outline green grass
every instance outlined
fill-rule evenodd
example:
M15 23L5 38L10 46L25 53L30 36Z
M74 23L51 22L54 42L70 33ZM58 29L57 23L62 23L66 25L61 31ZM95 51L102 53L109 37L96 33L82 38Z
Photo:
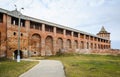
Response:
M120 55L118 56L114 56L106 55L108 56L102 55L86 55L70 54L65 55L67 54L59 56L42 57L32 57L32 59L47 59L58 60L62 61L63 65L64 63L65 68L65 72L67 77L120 77ZM39 62L32 62L22 61L19 63L18 63L15 61L3 59L1 60L0 58L0 77L18 77L18 76L32 67L36 64Z
M40 57L35 59L44 59L42 58L47 59L58 60L62 61L63 65L64 63L66 75L68 77L120 77L120 56L109 56L93 55L79 55L76 54L72 55L66 55L58 56L44 57Z
M0 77L17 77L21 74L28 70L38 63L38 62L22 61L19 63L18 63L15 61L10 60L6 59L0 59Z

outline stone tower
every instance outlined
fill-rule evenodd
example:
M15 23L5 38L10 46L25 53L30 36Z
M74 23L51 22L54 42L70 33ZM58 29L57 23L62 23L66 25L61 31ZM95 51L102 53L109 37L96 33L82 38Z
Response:
M97 36L105 38L109 40L110 40L110 33L105 30L104 26L103 25L99 33L97 33Z

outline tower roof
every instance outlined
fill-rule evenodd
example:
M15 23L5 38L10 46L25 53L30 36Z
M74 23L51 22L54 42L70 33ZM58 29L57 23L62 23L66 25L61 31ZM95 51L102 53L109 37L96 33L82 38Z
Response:
M105 29L103 25L99 33L108 33Z

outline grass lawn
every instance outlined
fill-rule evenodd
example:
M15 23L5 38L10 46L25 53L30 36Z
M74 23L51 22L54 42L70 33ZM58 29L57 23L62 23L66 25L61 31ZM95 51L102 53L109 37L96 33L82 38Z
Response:
M110 56L94 55L79 55L75 54L73 55L68 55L58 56L46 57L42 57L42 59L47 59L58 60L62 61L65 67L66 76L69 77L120 77L120 56ZM36 59L41 59L41 57L37 57Z
M3 59L1 60L0 61L0 77L17 77L21 74L28 70L38 63L38 62L22 61L19 63L18 63L15 61Z

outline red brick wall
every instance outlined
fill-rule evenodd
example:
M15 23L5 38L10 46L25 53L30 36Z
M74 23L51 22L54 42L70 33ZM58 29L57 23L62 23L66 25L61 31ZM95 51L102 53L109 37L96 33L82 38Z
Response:
M88 51L92 49L98 49L98 44L101 46L99 47L104 49L104 47L105 45L110 46L110 41L109 43L99 42L93 37L91 37L88 35L77 33L76 32L75 35L73 31L69 31L67 34L69 34L70 35L66 35L66 30L65 31L64 27L61 33L56 31L57 30L55 26L50 27L51 30L52 28L52 32L49 28L50 25L46 27L45 23L42 23L41 27L39 28L37 25L37 29L31 28L30 27L30 22L29 20L25 20L25 27L22 26L20 32L21 30L20 43L20 50L22 51L23 57L33 56L37 56L42 55L40 56L51 55L55 55L57 51L62 50L64 52L86 52L86 50ZM17 49L18 51L18 25L11 24L11 16L5 15L4 16L3 23L0 23L1 40L0 55L2 55L7 52L7 56L11 58L14 57L14 53ZM87 42L88 44L88 49L86 49L87 47ZM48 28L49 29L46 29L44 28ZM77 36L76 34L77 34L79 35ZM96 48L95 46L96 43ZM109 49L108 47L107 49ZM81 43L82 42L84 43Z
M6 19L7 17L4 13L3 15L3 22L0 22L0 42L1 40L0 45L0 57L5 57L6 55L7 49L6 40L7 42L6 31Z

